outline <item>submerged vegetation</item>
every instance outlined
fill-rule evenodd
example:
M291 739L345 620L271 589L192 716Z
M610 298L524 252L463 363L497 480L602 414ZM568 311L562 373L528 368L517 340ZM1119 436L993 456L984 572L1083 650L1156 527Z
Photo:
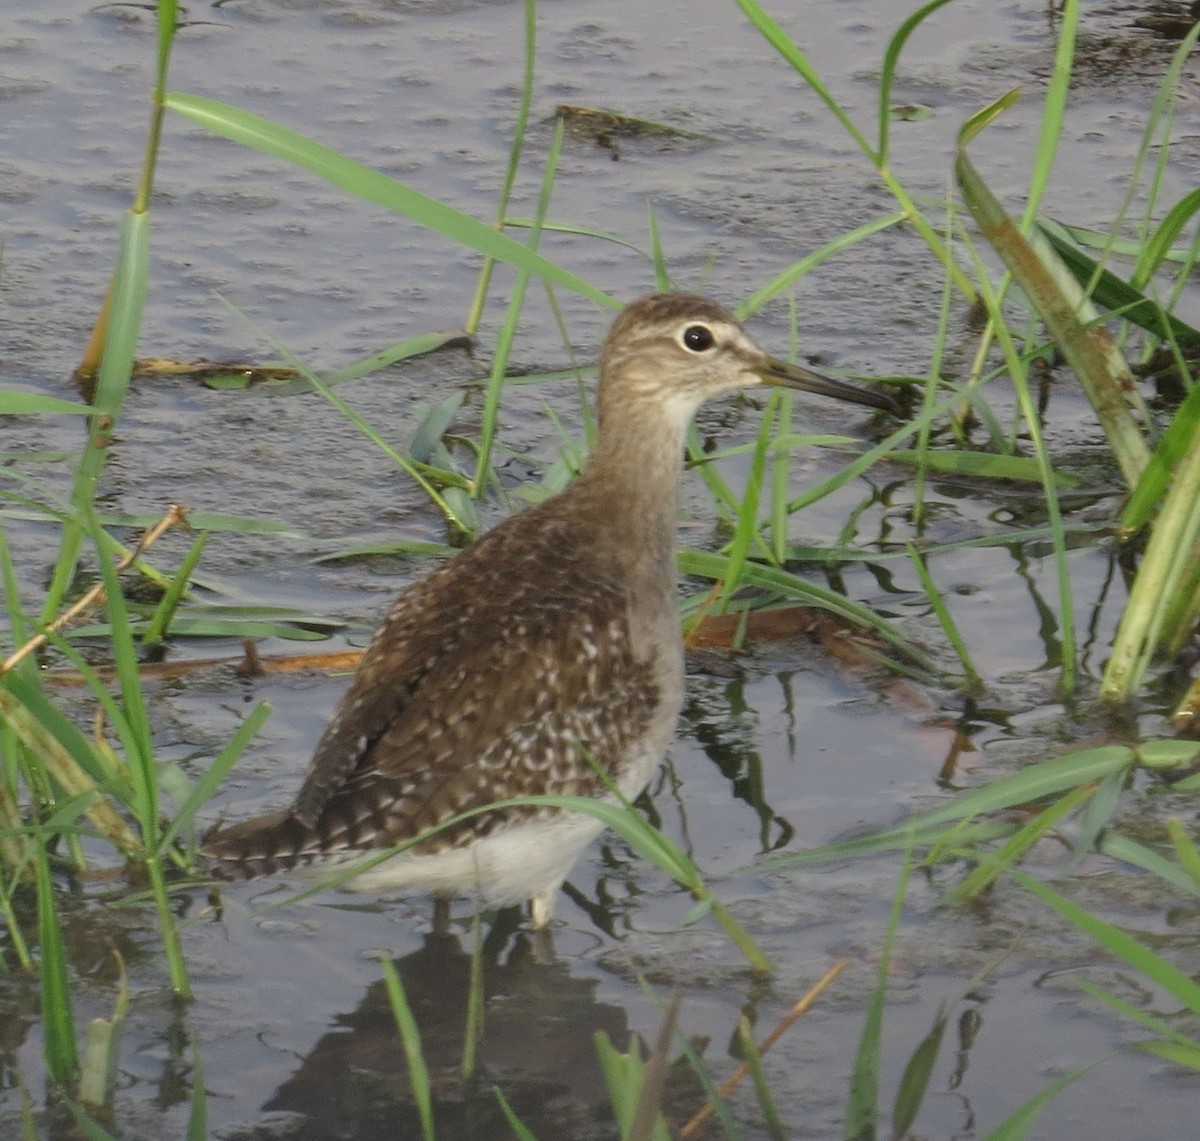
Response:
M857 146L894 201L889 211L805 255L761 285L737 310L748 318L820 263L893 227L911 226L944 276L944 300L926 377L892 378L911 412L873 443L803 436L794 429L790 394L772 394L754 439L715 455L694 435L691 455L726 540L714 549L683 551L683 620L695 639L733 614L726 640L736 644L758 615L816 606L856 629L871 660L947 690L980 694L979 646L957 628L955 596L939 587L934 562L943 549L922 539L927 487L941 475L1037 485L1045 514L1025 535L1056 567L1054 680L1064 702L1108 711L1114 722L1139 704L1194 636L1200 605L1200 398L1192 376L1200 333L1174 312L1200 252L1200 191L1173 203L1160 200L1181 71L1200 33L1189 31L1166 68L1120 214L1106 233L1081 232L1040 214L1061 134L1076 58L1079 3L1065 2L1022 216L1015 219L989 186L984 142L1018 95L1005 93L963 123L954 160L956 201L923 203L892 170L893 85L908 38L952 0L932 0L902 22L880 63L876 123L864 128L839 104L803 47L754 0L736 0L771 52L793 69ZM557 263L544 249L549 234L615 240L553 219L549 205L566 128L562 114L545 156L532 217L514 218L512 202L535 98L535 4L525 3L526 60L521 102L494 225L483 222L281 125L207 96L169 92L167 76L178 16L176 4L159 0L156 82L141 181L121 228L118 262L79 370L86 402L0 390L0 413L86 417L87 442L71 457L71 495L55 500L11 456L0 509L57 527L60 554L35 609L0 529L8 633L0 695L0 897L3 969L39 979L44 1065L56 1095L92 1136L103 1138L126 1003L85 1029L76 1020L76 981L64 941L65 883L84 872L121 866L131 887L122 902L155 909L171 991L192 994L177 896L201 891L195 859L198 818L271 712L258 703L198 780L157 758L145 685L154 646L185 637L318 639L332 624L306 611L259 606L197 590L206 545L222 532L282 532L290 521L191 514L164 502L160 521L116 517L104 507L105 470L128 395L151 277L149 224L164 115L179 116L439 232L484 263L461 328L411 338L325 376L290 358L262 381L283 392L317 392L340 410L420 488L446 522L447 546L397 543L392 549L436 554L479 533L481 504L501 487L497 458L512 346L530 285L576 293L610 308L618 301ZM1130 800L1141 787L1165 788L1195 804L1197 743L1114 733L1102 744L1038 761L960 793L896 826L816 850L784 850L754 868L756 874L882 852L897 853L899 885L845 1105L845 1137L878 1136L889 957L913 870L943 863L960 870L946 905L982 899L999 881L1054 910L1193 1017L1200 1016L1200 987L1185 971L1020 865L1047 837L1071 852L1071 866L1096 853L1140 870L1193 907L1200 892L1200 850L1183 820L1131 821ZM479 426L465 448L448 442L467 394L458 391L430 409L408 448L399 448L334 390L364 374L477 333L497 262L515 270L479 403ZM701 1088L686 1114L712 1114L727 1136L751 1134L686 1036L686 1005L663 1000L663 1035L648 1055L601 1038L597 1054L623 1138L669 1137L661 1112L673 1058L692 1066ZM1080 482L1047 443L1038 376L1059 353L1094 407L1123 495L1107 497L1111 518L1077 517L1068 497ZM853 524L827 549L798 548L788 530L795 513L884 461L910 473L909 536L889 544L855 545ZM754 970L771 969L751 926L735 919L694 860L633 806L583 805L696 898L688 922L715 921ZM1076 543L1117 543L1132 574L1128 600L1101 671L1085 669L1069 552ZM915 644L910 630L806 576L805 566L864 563L913 567L937 624L941 650ZM406 1056L423 1136L437 1137L437 1109L416 1020L390 961L384 977ZM1200 1039L1112 991L1084 982L1089 994L1146 1028L1142 1049L1200 1071ZM909 1058L890 1118L892 1136L906 1136L917 1120L946 1026L941 1017ZM760 1047L747 1025L735 1030L764 1133L785 1136ZM787 477L792 456L814 444L853 453L835 475L796 497ZM971 358L957 375L944 365L952 315L970 307L980 318ZM991 1129L994 1139L1023 1137L1046 1100L1084 1070L1064 1075ZM154 545L165 529L183 525L197 536L177 567L159 565ZM577 466L586 443L567 440L537 492L552 493ZM195 1044L189 1136L206 1136L202 1048ZM42 666L81 680L90 698L91 728ZM1148 406L1134 377L1153 373L1179 396ZM461 1077L468 1082L482 999L473 989ZM661 287L672 283L652 215L649 253ZM715 460L739 453L746 473L744 488L731 487ZM530 1135L500 1089L498 1104L515 1136ZM1179 724L1195 726L1198 694L1179 707ZM1008 424L996 408L998 390L1016 407ZM26 1129L35 1136L38 1111L27 1109Z

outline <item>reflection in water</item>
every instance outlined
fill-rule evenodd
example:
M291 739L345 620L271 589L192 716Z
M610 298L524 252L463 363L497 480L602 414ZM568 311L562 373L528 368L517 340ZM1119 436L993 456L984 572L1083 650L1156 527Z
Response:
M494 927L483 952L484 1030L479 1048L476 1079L467 1087L460 1078L472 961L457 937L429 935L421 949L394 962L418 1026L433 1093L438 1141L462 1138L492 1138L510 1135L494 1091L498 1086L520 1119L541 1140L616 1137L594 1045L596 1031L605 1031L620 1049L626 1048L629 1033L624 1009L595 1000L596 979L573 978L564 962L537 962L527 937ZM263 1108L290 1115L276 1130L260 1124L253 1137L280 1136L295 1141L396 1139L421 1135L406 1062L382 980L371 985L356 1010L336 1017L336 1026L325 1034Z

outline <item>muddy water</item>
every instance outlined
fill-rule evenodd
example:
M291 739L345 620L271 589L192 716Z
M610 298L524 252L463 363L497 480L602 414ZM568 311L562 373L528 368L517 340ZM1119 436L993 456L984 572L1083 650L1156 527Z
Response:
M151 916L84 900L71 917L82 1018L109 1013L116 993L107 946L123 951L134 997L121 1060L116 1129L125 1137L181 1136L200 1054L214 1137L408 1137L416 1119L380 984L379 954L395 959L421 1023L442 1136L501 1137L493 1084L541 1139L613 1137L591 1037L655 1033L661 1016L640 983L681 990L683 1031L710 1039L705 1054L718 1078L734 1065L727 1043L741 1011L765 1032L838 956L851 964L825 1000L774 1051L767 1069L790 1137L839 1137L849 1072L897 875L893 860L771 875L740 872L765 852L815 845L930 803L950 785L968 785L1106 730L1096 716L1057 703L1053 575L1044 551L1012 542L931 561L988 688L977 703L931 688L918 699L836 665L807 643L766 646L741 659L698 657L678 742L653 793L654 810L780 967L771 982L751 981L725 937L706 924L680 927L691 904L669 881L611 837L587 854L560 904L554 963L536 962L519 930L490 930L480 1089L458 1086L469 934L432 941L424 902L322 899L274 912L286 881L226 889L216 908L201 890L181 901L196 1001L180 1010L169 998ZM728 3L650 4L561 0L540 10L536 118L514 214L530 214L556 103L602 106L712 137L707 146L620 139L618 151L570 139L556 184L552 217L646 246L646 203L652 204L675 282L734 302L803 254L894 206L838 127ZM145 355L263 358L279 343L320 369L407 336L462 322L478 267L451 244L287 168L170 120L159 175ZM943 1002L953 1023L919 1127L923 1137L980 1137L1054 1078L1114 1050L1119 1053L1049 1104L1032 1136L1165 1139L1191 1136L1195 1080L1126 1047L1138 1034L1082 997L1075 980L1089 977L1158 1015L1173 1008L1010 887L973 909L938 909L952 871L913 882L892 973L885 1032L883 1101ZM480 217L492 217L519 95L522 11L516 4L243 2L192 6L173 61L172 88L221 98L296 128ZM156 516L170 501L292 524L286 536L214 535L202 567L213 583L256 602L299 606L341 618L356 643L422 563L395 560L313 567L312 555L385 538L440 539L439 521L415 489L318 398L215 392L175 380L137 383L106 480L108 508ZM153 21L141 7L44 0L0 25L0 220L4 235L0 385L62 395L103 291L139 160L153 47ZM1019 207L1055 41L1046 4L963 0L913 36L895 96L933 110L920 122L894 124L894 170L917 195L946 194L954 134L965 115L1016 84L1026 97L977 143L976 161L999 195ZM891 229L796 284L804 352L864 373L924 373L937 318L941 278L914 234ZM217 673L155 690L152 707L162 757L199 773L255 701L270 700L276 713L212 809L242 815L285 803L345 680L236 681ZM1169 45L1117 9L1089 15L1087 49L1046 212L1099 229L1114 215ZM878 61L905 4L809 1L784 16L844 105L871 132ZM476 350L398 368L342 390L386 436L404 445L430 402L483 371L512 276L501 271ZM1195 972L1197 911L1124 870L1096 860L1072 886L1077 896ZM883 468L794 520L796 542L828 542L855 508L860 544L909 538L907 474ZM1005 535L1043 520L1037 494L944 482L933 486L927 540ZM881 558L837 576L846 593L887 613L952 665L910 565ZM1070 554L1087 670L1098 673L1122 597L1110 552L1094 537ZM4 981L0 1114L14 1122L23 1085L41 1100L36 991ZM1051 398L1054 443L1097 491L1079 500L1073 522L1109 519L1111 474L1094 468L1099 435L1066 375ZM505 444L536 459L554 456L558 435L547 406L571 429L580 422L573 384L512 389L504 407ZM548 255L623 299L653 287L651 262L614 243L548 236ZM42 495L66 490L65 470L29 455L76 448L77 426L27 419L0 425L0 448ZM3 520L32 610L54 547L51 530L14 514ZM568 363L549 305L532 296L514 356L532 371ZM590 359L610 318L587 302L559 296L580 359ZM1166 177L1168 203L1195 184L1198 148L1184 123ZM782 352L788 344L787 306L776 304L753 322L762 341ZM853 411L812 405L804 415L819 431L860 432ZM754 418L727 408L710 411L705 427L734 442ZM712 530L693 486L683 541L703 546ZM798 489L833 471L837 458L813 453L794 472ZM734 1101L747 1137L763 1136L751 1094ZM178 644L174 657L214 654L227 646ZM1033 862L1047 876L1064 867L1049 848ZM515 484L530 468L519 456L505 470ZM1152 709L1137 730L1162 729Z

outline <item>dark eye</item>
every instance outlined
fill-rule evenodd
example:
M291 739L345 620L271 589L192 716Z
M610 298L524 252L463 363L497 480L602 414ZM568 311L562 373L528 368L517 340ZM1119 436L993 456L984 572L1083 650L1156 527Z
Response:
M682 336L683 343L689 350L699 353L704 352L711 348L715 342L714 334L706 325L696 324L685 329Z

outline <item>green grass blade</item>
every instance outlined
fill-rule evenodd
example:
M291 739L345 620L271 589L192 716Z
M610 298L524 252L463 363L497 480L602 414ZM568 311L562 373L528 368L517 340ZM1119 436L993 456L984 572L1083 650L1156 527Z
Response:
M1101 834L1097 843L1097 850L1103 855L1149 872L1189 895L1200 895L1200 887L1190 873L1165 857L1159 852L1125 835L1111 830Z
M916 833L921 843L930 842L937 830L1069 791L1078 786L1103 780L1116 771L1133 768L1136 755L1124 746L1103 746L1037 763L979 788L961 794L942 806L914 817L903 825L881 830L864 837L765 860L754 866L756 871L798 866L835 858L895 849L903 844L911 833Z
M200 532L170 583L169 587L160 600L142 637L143 646L158 645L165 637L170 623L191 583L191 576L200 558L208 539L207 532Z
M409 1070L410 1083L418 1111L424 1141L436 1141L432 1102L432 1091L429 1073L423 1054L419 1030L400 979L391 958L380 956L379 960L383 971L386 992L401 1039Z
M1146 243L1141 258L1131 277L1131 286L1142 289L1170 254L1173 243L1187 225L1200 209L1200 187L1187 193L1168 213Z
M1196 887L1196 891L1200 894L1200 851L1181 820L1176 817L1169 817L1166 822L1168 833L1181 867Z
M933 661L893 626L869 609L854 602L832 590L783 569L750 562L739 571L743 585L758 587L778 593L786 598L821 607L875 634L900 650L923 669L934 672ZM681 550L677 557L682 574L703 576L716 581L727 579L730 572L728 556L696 550Z
M661 293L671 290L673 286L668 268L657 221L657 216L653 208L653 201L647 199L647 222L652 262L654 266L655 276L655 286Z
M1026 195L1026 202L1021 228L1024 233L1028 233L1043 198L1062 133L1075 56L1075 48L1079 14L1079 0L1065 0L1060 6L1056 22L1058 33L1053 70L1046 88L1042 124Z
M500 402L509 360L529 282L529 271L519 267L510 295L505 319L499 331L481 419L481 431L474 480L474 494L480 497L491 484L491 459L496 433ZM528 247L531 252L536 249L541 237L541 224L547 212L564 135L564 122L560 115L556 120L556 127L547 159L534 225L530 232Z
M365 377L400 362L431 354L447 347L466 346L471 343L463 330L442 330L412 336L385 348L373 352L343 367L321 375L321 380L326 388ZM288 396L315 391L315 387L305 376L279 380L266 380L255 386L271 396ZM248 386L244 384L222 382L220 386L223 391L237 390Z
M931 0L904 20L889 41L882 62L879 87L878 115L879 119L879 140L877 150L878 163L885 165L889 162L889 131L891 119L891 91L900 57L906 43L918 26L951 0Z
M1068 269L1096 304L1101 305L1160 339L1173 342L1191 350L1200 345L1200 331L1166 310L1159 301L1138 289L1082 251L1077 243L1078 231L1052 220L1042 219L1037 226L1038 233L1047 240Z
M195 783L187 797L178 807L174 818L161 834L157 854L164 855L182 832L192 826L195 816L209 801L228 773L271 714L273 708L266 702L260 702L244 720L233 735L220 751L200 780Z
M1047 886L1018 871L1011 874L1024 887L1097 942L1113 955L1123 960L1153 983L1169 992L1194 1014L1200 1014L1200 984L1150 949L1129 935L1082 908Z
M1167 430L1156 447L1145 470L1135 486L1121 516L1121 527L1139 531L1151 521L1164 496L1174 480L1176 471L1190 453L1200 446L1200 384L1194 385L1176 411Z
M1104 1059L1097 1059L1057 1079L1019 1109L997 1128L989 1133L984 1141L1024 1141L1037 1118L1046 1105L1060 1092L1076 1080L1089 1072Z
M987 889L999 874L1012 866L1039 840L1049 833L1055 826L1094 794L1094 786L1089 783L1073 788L1028 821L996 850L981 857L977 865L948 895L954 901L966 901Z
M67 956L57 910L56 895L46 850L46 838L39 827L35 829L33 841L40 961L40 982L43 1052L47 1074L63 1091L73 1086L78 1070L75 1030L69 982Z
M942 629L963 665L966 684L970 692L979 692L982 688L982 680L972 661L968 648L955 623L943 596L930 574L926 561L913 543L909 541L906 545L915 570Z
M790 1135L784 1126L778 1112L758 1047L754 1040L749 1020L744 1014L738 1021L737 1038L740 1054L749 1068L765 1129L772 1141L786 1141Z
M203 1056L198 1044L193 1041L192 1048L192 1063L191 1082L192 1090L185 1136L185 1141L209 1141L207 1102Z
M882 1052L882 1021L886 998L891 955L902 912L912 865L911 845L903 861L883 945L880 951L876 985L867 1009L851 1076L843 1133L847 1141L875 1141L879 1111L879 1075Z
M1079 321L1078 300L1065 295L1066 277L1059 260L1048 245L1030 243L1011 220L967 157L967 146L981 130L1013 102L1011 92L968 119L960 132L954 170L966 203L988 242L992 245L1039 314L1084 387L1102 423L1116 459L1130 487L1135 484L1150 457L1142 425L1148 422L1139 408L1130 406L1128 395L1136 390L1126 364L1102 332ZM999 332L1004 323L996 305L991 314Z
M905 211L894 211L841 235L801 258L753 293L735 308L734 312L740 321L746 319L789 288L797 281L819 265L873 235L903 223L908 216Z
M1157 648L1174 633L1167 620L1181 600L1187 609L1192 601L1181 588L1182 583L1190 586L1189 571L1200 543L1200 447L1193 447L1181 458L1153 529L1121 618L1101 684L1101 697L1110 703L1128 700L1140 684Z
M128 388L139 335L149 278L149 214L130 212L123 217L117 266L114 275L104 351L92 401L94 413L90 420L88 440L76 467L71 516L63 529L60 552L42 610L42 622L49 623L57 613L73 579L85 533L84 510L92 508L100 478Z
M1137 1007L1084 978L1077 979L1077 985L1086 993L1109 1006L1121 1015L1144 1026L1152 1032L1159 1035L1164 1039L1189 1048L1194 1048L1197 1042L1189 1038L1165 1020Z
M774 427L781 405L778 394L772 392L760 424L742 498L735 517L734 535L726 550L726 574L718 605L723 609L741 585L741 576L749 559L751 546L758 539L758 508L766 476L766 463Z
M82 1106L69 1097L63 1096L63 1101L72 1115L82 1137L89 1141L124 1141L108 1131L90 1117Z
M534 91L536 52L536 0L524 0L524 15L523 73L520 99L504 178L498 200L496 228L500 229L509 224L508 211L520 164ZM472 335L477 331L490 285L494 264L489 256L482 268L464 328Z
M402 214L426 228L442 234L463 245L588 298L604 307L617 308L620 302L480 220L428 196L282 126L232 106L200 96L172 93L166 98L166 106L216 134L301 167L356 196Z
M507 1124L517 1141L537 1141L536 1137L519 1119L505 1097L501 1089L497 1086L494 1090Z

